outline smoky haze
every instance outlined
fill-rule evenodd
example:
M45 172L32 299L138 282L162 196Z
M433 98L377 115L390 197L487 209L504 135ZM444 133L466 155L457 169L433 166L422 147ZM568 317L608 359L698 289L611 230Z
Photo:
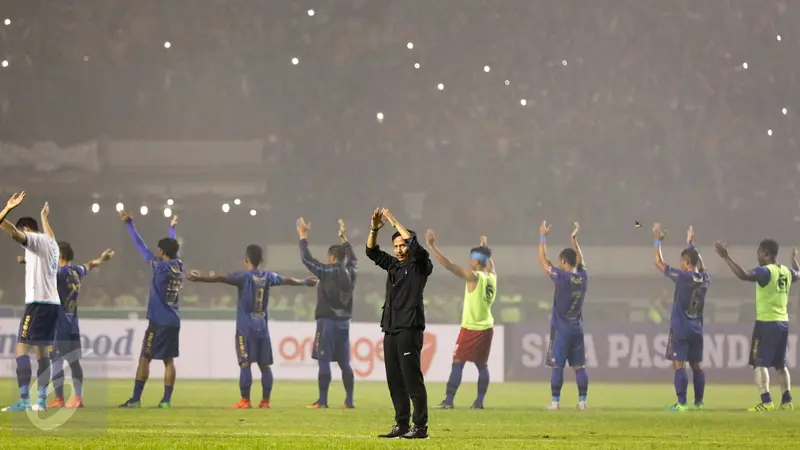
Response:
M538 1L521 0L331 1L310 17L306 5L292 1L106 1L100 8L83 2L15 2L0 9L14 21L0 28L0 56L9 62L0 72L0 162L5 195L24 188L29 194L19 214L34 215L47 199L56 236L73 244L78 262L85 262L112 246L118 257L86 280L80 308L143 309L149 287L149 269L139 257L115 211L117 201L136 216L137 227L151 247L168 232L163 210L173 198L183 258L189 268L222 272L240 269L246 244L264 245L268 270L303 277L294 223L301 215L312 222L312 252L322 260L326 246L336 242L337 218L344 218L360 259L355 320L376 322L382 305L384 276L362 254L370 212L377 206L389 207L404 225L421 233L432 227L448 257L462 264L481 235L488 235L501 279L495 314L501 323L547 321L553 288L534 261L538 224L544 218L553 224L551 257L567 242L573 221L579 220L591 278L584 315L596 323L666 321L673 288L652 266L651 222L658 219L669 229L664 258L676 263L688 224L692 224L713 280L705 312L709 322L734 323L753 320L752 287L734 279L709 246L718 238L732 244L734 257L745 267L756 265L755 246L768 236L782 243L781 260L787 262L800 216L796 130L798 36L791 34L800 20L800 10L789 2L612 0ZM431 323L458 323L464 284L437 265L428 288L428 316ZM19 309L24 294L18 247L2 238L1 304ZM275 289L270 303L273 319L313 319L314 290ZM185 311L233 308L235 289L188 284L181 295Z

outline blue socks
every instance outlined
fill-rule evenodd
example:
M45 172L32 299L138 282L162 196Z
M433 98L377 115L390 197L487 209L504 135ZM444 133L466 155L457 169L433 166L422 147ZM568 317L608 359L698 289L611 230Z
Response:
M563 384L564 370L563 368L553 368L551 374L551 388L552 402L560 402L560 395Z
M588 375L585 368L581 368L576 370L575 374L576 378L576 382L578 390L579 401L586 401L588 390L588 386L589 382Z
M319 396L318 403L321 405L328 405L328 392L332 377L330 365L330 361L324 360L318 360L319 371L318 372L318 378Z
M489 386L490 378L488 367L488 365L481 365L477 366L478 370L478 375L477 392L476 403L482 405L484 401Z
M266 366L261 368L261 381L263 392L262 396L262 400L270 401L270 399L274 381L272 372L270 366Z
M47 395L47 388L50 381L51 372L50 371L50 358L46 356L41 359L37 360L37 371L38 393L38 398L42 400L46 399Z
M165 385L164 388L164 393L162 398L161 403L169 403L171 402L171 398L173 391L174 386L172 385Z
M680 368L675 371L674 382L675 390L678 400L678 404L685 405L687 400L688 378L685 368Z
M83 372L80 363L76 359L70 366L72 382L75 395L82 398L83 388Z
M693 372L694 400L694 404L698 405L703 403L704 392L706 380L704 371L698 370Z
M349 361L341 361L337 364L339 364L342 374L342 379L346 394L345 404L349 406L353 406L354 400L354 373L350 365Z
M17 367L16 371L18 384L21 399L29 399L29 390L32 374L32 369L29 355L16 357Z
M446 398L444 402L447 404L452 405L457 391L461 383L463 375L463 371L465 364L464 362L452 363L451 373L446 386Z
M135 380L133 396L132 395L131 400L134 402L140 402L142 393L146 382L145 380Z
M252 373L250 365L240 367L240 373L239 382L240 388L241 398L249 400L252 383Z

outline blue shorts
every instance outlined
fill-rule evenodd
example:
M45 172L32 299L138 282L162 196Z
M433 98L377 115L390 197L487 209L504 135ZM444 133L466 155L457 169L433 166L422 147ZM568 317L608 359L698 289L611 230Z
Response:
M317 327L312 352L312 358L319 361L325 361L350 362L350 342L349 338L350 320L342 320L321 318L317 320Z
M26 344L46 347L52 345L55 335L58 317L61 309L61 304L30 303L25 305L25 310L19 326L17 341Z
M704 343L702 335L689 335L685 337L678 337L672 328L669 334L665 355L666 360L682 362L702 362L703 356L703 345Z
M789 322L768 322L756 321L752 337L749 364L754 367L771 367L782 368L786 366L786 357L789 333Z
M551 328L550 340L547 355L547 365L551 367L560 368L564 368L568 362L571 367L584 366L586 358L585 354L584 337L584 333L575 331L561 331Z
M179 341L180 327L158 325L150 322L144 336L141 353L140 357L149 360L168 360L179 356Z
M241 365L249 363L256 363L259 367L266 366L271 366L274 362L270 338L267 330L254 333L242 333L237 331L235 338L236 349L238 364Z

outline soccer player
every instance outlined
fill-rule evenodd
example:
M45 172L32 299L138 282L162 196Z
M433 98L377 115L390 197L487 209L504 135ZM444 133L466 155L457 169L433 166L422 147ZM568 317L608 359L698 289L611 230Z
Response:
M436 236L433 230L427 230L426 237L428 247L438 262L449 271L466 282L462 315L461 329L456 342L451 372L446 389L446 399L437 407L441 409L452 409L455 396L462 379L463 370L466 362L473 362L479 371L477 397L472 405L471 409L482 409L490 378L487 363L490 355L494 321L491 310L497 291L497 277L486 237L482 236L480 245L470 250L468 267L461 267L442 254L436 245Z
M357 272L357 260L350 244L347 239L345 226L343 220L339 219L339 228L338 235L342 243L328 247L327 264L321 263L312 256L308 248L308 234L311 226L301 217L296 222L299 239L301 261L319 281L317 289L317 304L315 314L317 326L312 354L312 358L318 361L319 369L318 375L319 397L310 407L315 408L328 408L328 391L332 377L330 365L331 361L336 361L341 369L346 398L342 408L349 409L354 408L353 394L354 388L354 373L350 364L350 343L349 338L350 320L352 316L353 296Z
M689 227L687 234L688 247L681 252L680 269L675 268L664 263L661 250L661 245L667 233L658 222L653 225L654 245L654 264L659 271L675 283L674 297L670 322L670 332L666 350L665 358L672 361L674 372L674 383L678 402L667 409L671 411L684 411L688 410L687 401L688 379L686 371L687 361L692 369L694 392L694 410L702 410L705 385L705 374L701 367L703 352L703 314L705 298L710 281L709 276L705 272L702 260L694 245L694 227Z
M263 249L257 245L249 245L246 249L244 262L245 270L223 275L217 275L212 272L205 276L193 269L187 278L191 282L216 283L223 283L238 287L239 292L237 310L235 344L240 372L240 386L241 400L230 408L237 409L251 409L250 392L252 384L251 364L255 363L260 367L263 393L259 408L269 408L273 381L273 375L270 367L273 363L273 356L268 327L267 310L269 299L269 287L285 285L315 287L317 280L312 277L302 280L283 276L259 269L263 259Z
M113 257L115 252L111 249L105 250L98 258L81 265L73 265L74 252L70 244L62 241L58 243L59 251L59 257L57 279L57 287L61 303L61 307L56 328L54 349L51 354L52 364L52 381L55 391L55 398L47 407L52 408L79 408L83 407L82 397L83 393L83 373L80 361L82 349L77 311L78 307L77 301L79 296L83 278L92 270ZM63 386L64 378L63 366L65 359L70 368L73 383L74 395L69 402L65 403Z
M429 254L420 244L415 233L405 228L388 209L377 208L373 213L370 230L366 246L366 254L376 265L387 272L385 302L380 324L384 335L384 359L387 382L395 411L395 425L389 432L378 436L382 438L428 439L428 415L427 392L421 367L421 354L424 342L425 317L424 304L424 288L434 268ZM397 231L392 235L394 258L381 250L377 243L378 232L388 220ZM413 417L414 427L409 427L412 401L414 406Z
M184 266L179 257L179 245L175 237L175 228L177 224L177 216L173 217L170 224L169 237L160 239L155 254L150 251L134 226L133 215L121 210L120 217L124 222L135 245L147 263L151 266L153 274L148 302L147 317L149 323L144 337L137 370L132 397L119 406L123 408L137 408L141 406L141 396L149 375L150 362L154 359L163 361L165 367L164 382L164 393L158 407L163 409L170 408L176 373L174 361L179 355L180 318L179 313L179 295L183 280Z
M716 251L725 261L735 276L742 280L756 283L756 320L752 337L749 364L754 367L755 381L761 395L761 402L748 410L752 412L770 411L775 409L769 389L769 367L774 367L783 393L780 408L786 410L793 410L792 398L790 390L790 377L786 362L789 331L788 313L787 309L790 287L798 278L796 256L794 252L792 263L795 269L776 263L779 247L778 243L771 239L764 239L759 245L757 252L759 266L748 273L729 256L726 244L719 242L715 243Z
M27 262L25 269L26 307L20 325L15 352L17 365L17 377L20 394L20 401L2 410L7 411L46 410L47 385L50 379L50 362L48 350L54 338L58 315L61 308L57 288L58 246L48 220L49 206L46 202L41 211L41 229L33 217L21 217L14 226L5 219L6 215L23 201L25 192L19 195L15 194L8 200L6 207L0 215L3 219L2 228L16 242L25 248L25 258ZM31 406L30 395L30 386L32 375L30 359L28 355L32 346L38 363L37 371L38 401Z
M546 238L551 226L543 221L540 227L540 240L538 250L538 260L545 272L555 285L555 289L551 319L551 332L546 363L552 367L551 380L552 401L549 410L560 410L560 395L563 382L563 371L567 362L575 371L579 398L577 409L582 410L587 409L588 376L585 367L585 354L582 310L588 282L588 276L585 268L583 256L578 241L579 225L576 221L574 230L571 235L572 248L563 249L559 255L559 268L554 267L547 257L546 250Z

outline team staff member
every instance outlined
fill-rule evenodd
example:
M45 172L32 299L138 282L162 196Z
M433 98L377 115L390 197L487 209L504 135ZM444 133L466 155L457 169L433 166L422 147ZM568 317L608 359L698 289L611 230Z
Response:
M421 367L421 355L425 322L423 294L426 283L433 269L429 254L420 244L415 233L402 226L388 209L379 208L374 211L365 254L387 273L386 291L380 327L384 333L384 357L387 381L395 411L396 424L389 432L379 436L385 438L426 439L428 417L427 394ZM377 243L378 232L388 220L397 231L392 235L394 258L381 250ZM413 427L409 427L411 412L411 401L414 405Z

